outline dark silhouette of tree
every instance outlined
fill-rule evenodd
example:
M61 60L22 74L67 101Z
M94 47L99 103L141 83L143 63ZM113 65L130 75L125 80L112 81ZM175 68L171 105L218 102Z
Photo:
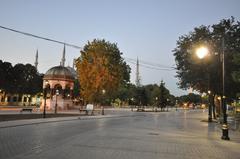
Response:
M7 62L2 62L0 59L0 74L1 72L0 81L0 88L3 89L5 93L12 93L21 94L19 95L25 94L34 95L40 92L42 92L42 78L43 76L38 73L35 67L30 64L25 64L27 65L21 64L16 64L13 68L11 63Z
M177 42L177 47L173 50L177 67L177 76L179 80L178 86L183 89L187 89L192 88L200 92L205 92L211 91L211 94L209 95L210 109L215 109L214 100L215 95L222 95L222 53L224 49L225 55L225 94L228 101L232 98L236 98L236 94L240 91L240 86L238 82L239 72L239 64L238 60L240 55L240 22L236 21L233 17L230 19L223 19L217 24L210 26L203 26L197 27L187 35L181 36ZM210 53L208 56L201 60L197 58L196 53L196 48L201 46L205 46L209 49Z
M158 100L159 98L159 103L161 108L161 112L165 107L166 109L166 107L168 103L169 97L170 93L169 95L169 91L165 86L165 84L162 80L160 83L159 89L160 93L159 96Z

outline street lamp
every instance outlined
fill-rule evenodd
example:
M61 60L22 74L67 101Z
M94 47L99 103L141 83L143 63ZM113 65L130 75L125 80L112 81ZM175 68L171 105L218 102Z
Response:
M155 113L156 111L157 113L158 103L158 97L155 97L156 103Z
M223 116L222 133L222 137L220 137L224 140L230 140L229 136L228 135L228 126L227 119L225 97L226 99L225 94L225 49L224 38L222 38L222 99L221 97L222 101L222 106ZM202 59L206 56L209 52L207 48L202 47L198 49L197 49L196 53L199 58ZM209 112L210 114L210 109Z
M46 86L48 85L48 81L45 81L43 90L44 92L43 91L44 99L44 104L43 117L44 119L46 116L46 102L47 94L47 90Z
M222 100L223 116L222 132L222 137L220 137L224 140L230 140L229 136L228 135L228 128L227 117L226 110L225 91L225 49L224 38L222 38Z
M28 100L28 106L30 106L30 97L32 96L28 95L27 94Z
M134 108L133 102L134 104L134 98L129 99L131 100L131 111L133 111L133 106Z
M166 108L167 106L167 113L168 111L168 106L170 99L167 98L167 103Z
M177 110L178 101L177 99L175 103L176 107L176 112Z
M196 55L197 53L198 58L202 59L206 57L209 53L209 52L208 48L205 47L201 47L196 50Z
M198 58L202 60L203 59L209 54L209 52L208 48L201 46L203 47L201 47L196 50L196 54ZM208 122L212 122L212 110L210 102L209 103L208 111L209 109L208 114ZM208 95L209 93L208 98L209 100L209 97L211 92L212 91L208 90ZM209 77L210 75L209 71L208 73ZM208 82L208 86L209 88L209 84ZM210 77L209 78L208 80L210 80Z
M102 106L101 109L101 115L104 115L104 106ZM104 88L102 91L103 97L105 95L106 91Z
M57 97L59 94L59 90L56 90L56 95L55 93L56 98L55 107L55 114L57 114Z
M212 122L212 108L210 99L211 93L210 89L209 91L208 89L208 97L209 111L209 116L208 121L211 122ZM210 79L209 78L209 80L210 80Z

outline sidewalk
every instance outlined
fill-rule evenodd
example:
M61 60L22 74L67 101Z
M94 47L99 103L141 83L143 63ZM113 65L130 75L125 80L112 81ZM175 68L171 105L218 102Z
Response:
M102 115L84 116L80 115L78 116L68 117L64 117L48 118L30 119L17 120L7 121L0 122L0 128L5 128L21 126L29 125L40 124L56 122L61 122L77 120L85 120L96 119L111 118L124 117L139 116L143 116L141 115L125 115L121 114L117 115L118 114L114 114L112 115Z

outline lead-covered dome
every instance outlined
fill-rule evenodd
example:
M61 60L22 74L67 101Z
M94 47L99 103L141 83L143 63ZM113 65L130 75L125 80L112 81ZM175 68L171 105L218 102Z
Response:
M71 72L70 70L65 67L61 66L55 66L48 70L44 76L44 78L45 80L56 79L70 80L74 80L74 76Z
M72 74L75 79L77 79L77 73L75 69L69 66L67 67L66 67Z

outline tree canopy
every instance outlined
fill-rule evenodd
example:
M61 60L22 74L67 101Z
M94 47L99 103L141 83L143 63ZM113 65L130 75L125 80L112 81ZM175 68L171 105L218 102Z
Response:
M223 19L217 24L209 26L202 26L194 28L194 30L189 33L185 35L181 36L177 42L177 47L173 51L177 67L177 76L179 80L179 88L185 89L192 88L200 92L206 92L209 90L215 94L221 95L222 91L222 52L225 52L225 90L227 97L235 97L236 93L240 90L239 80L240 70L239 64L240 58L240 22L236 21L233 17L229 19ZM195 52L200 46L204 46L208 48L210 52L208 56L203 59L198 59Z
M35 67L30 64L25 64L27 65L21 64L17 64L14 66L12 66L12 64L8 62L4 62L0 60L0 75L1 73L0 80L0 89L2 89L7 93L14 93L25 94L29 94L33 95L42 91L42 77L37 71Z
M119 90L120 86L124 85L128 83L130 79L130 68L121 56L122 54L115 43L111 43L104 40L99 40L95 39L92 42L88 42L84 47L79 58L77 59L76 63L77 71L79 75L80 87L81 92L80 92L83 97L85 101L99 103L103 98L103 96L109 96L115 93Z

